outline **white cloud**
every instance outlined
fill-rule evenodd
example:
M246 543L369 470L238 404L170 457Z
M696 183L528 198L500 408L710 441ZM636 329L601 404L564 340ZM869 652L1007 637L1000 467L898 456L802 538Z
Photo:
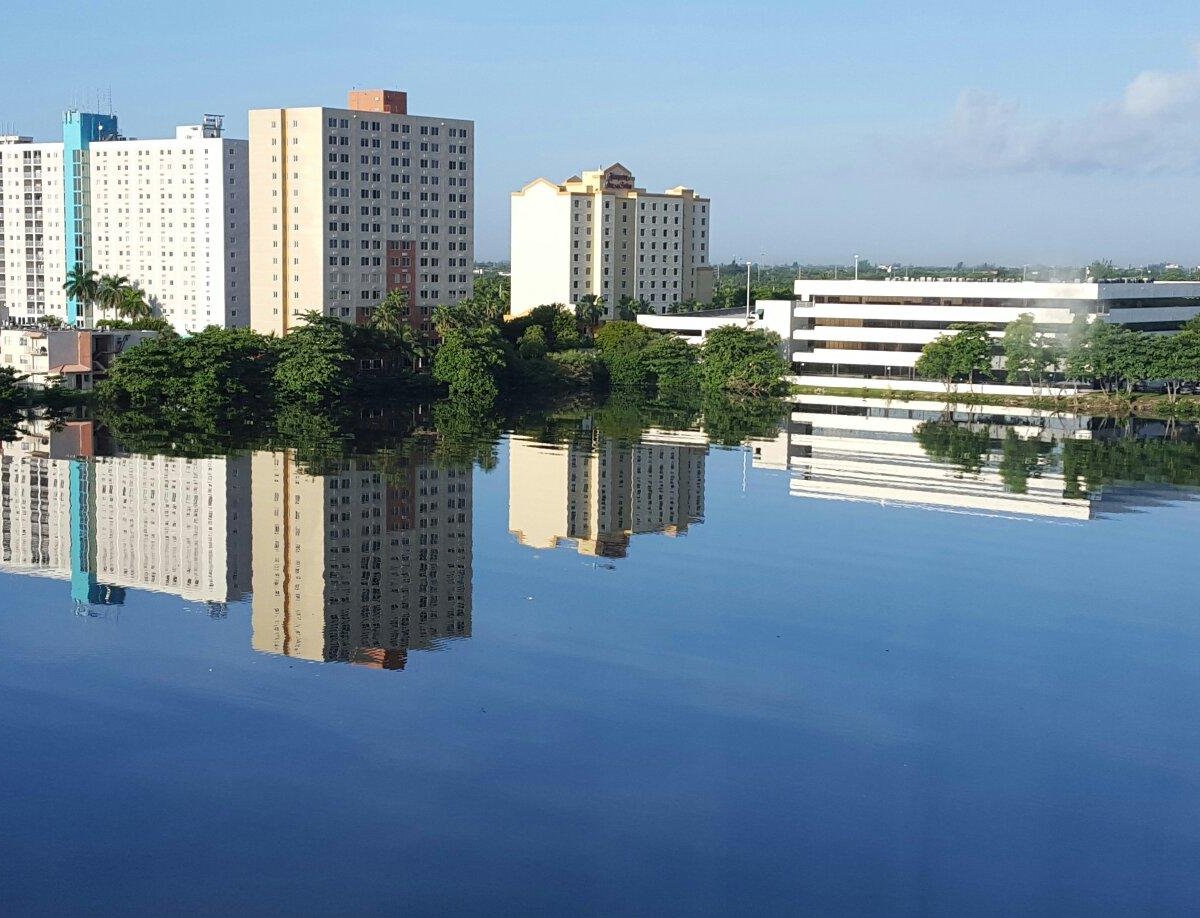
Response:
M1118 99L1104 102L1076 117L1035 119L1025 116L1017 103L976 89L961 92L949 122L933 139L934 168L962 173L1010 173L1033 172L1082 173L1106 172L1132 174L1200 172L1200 46L1195 67L1177 72L1145 71L1131 81Z

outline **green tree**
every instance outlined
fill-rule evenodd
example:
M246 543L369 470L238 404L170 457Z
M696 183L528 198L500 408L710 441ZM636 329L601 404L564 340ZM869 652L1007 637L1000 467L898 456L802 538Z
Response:
M667 390L677 392L694 387L697 381L699 359L697 348L680 338L673 335L659 335L649 341L641 351L640 359L653 378L653 382L660 392Z
M110 311L114 315L119 314L119 309L125 301L126 293L130 286L129 278L123 275L107 274L101 276L98 281L95 302L102 309Z
M505 342L498 329L491 324L473 328L446 327L440 347L434 356L433 371L434 378L448 386L451 398L482 406L490 406L500 394L499 379L506 370L508 362Z
M737 325L717 327L708 333L701 349L702 384L710 391L726 390L746 395L761 396L781 393L785 386L784 379L791 369L780 352L780 337L774 333L758 329L747 329Z
M120 288L119 300L113 307L117 314L133 322L138 322L153 318L154 310L147 300L144 291L136 285L127 284Z
M590 336L605 317L607 313L607 308L605 298L594 294L585 294L576 305L575 310L577 324L581 334Z
M274 373L274 387L277 397L284 403L302 404L315 408L331 406L346 398L354 383L355 355L354 327L335 318L311 312L302 317L304 322L276 343L276 363Z
M950 327L956 332L952 335L943 335L925 345L915 367L917 373L921 378L942 380L948 392L952 391L956 382L968 381L973 382L977 375L990 375L993 344L985 326L978 324L957 324Z
M641 389L650 387L654 382L653 371L644 359L644 351L652 341L662 336L658 332L635 322L615 321L604 324L595 334L595 345L608 370L611 383L615 388Z
M538 359L543 357L548 353L548 348L545 331L541 325L531 325L525 330L518 343L518 353L524 359Z
M616 318L621 321L635 321L638 314L642 311L639 307L639 301L633 297L628 295L622 295L618 302L616 310Z
M1093 261L1087 268L1087 274L1092 280L1097 281L1116 278L1120 276L1120 272L1111 260L1107 259Z
M1003 442L999 470L1005 489L1011 493L1025 494L1028 490L1028 482L1031 477L1040 477L1042 469L1053 444L1041 440L1037 437L1022 438L1011 428L1007 428Z

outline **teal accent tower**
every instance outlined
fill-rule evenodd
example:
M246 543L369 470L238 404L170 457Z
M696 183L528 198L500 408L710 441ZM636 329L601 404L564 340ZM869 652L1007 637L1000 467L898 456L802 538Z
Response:
M64 195L65 199L64 240L67 274L77 266L90 267L90 172L88 164L88 148L92 142L119 139L117 116L68 110L64 113L63 130ZM73 298L68 301L67 322L74 325L80 318L80 303Z

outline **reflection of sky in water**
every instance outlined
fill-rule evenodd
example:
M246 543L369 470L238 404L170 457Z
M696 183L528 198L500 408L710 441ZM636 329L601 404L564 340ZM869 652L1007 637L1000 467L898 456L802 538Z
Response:
M252 566L171 523L178 504L91 521L93 581L125 591L120 604L74 602L71 538L78 512L59 533L48 512L39 520L44 576L0 573L0 687L2 691L0 890L14 912L78 910L110 902L132 910L570 911L891 913L1181 911L1200 894L1195 874L1200 630L1191 567L1180 556L1200 529L1200 507L1164 487L1105 488L1090 522L1059 526L1053 517L934 506L914 500L817 500L792 497L795 480L879 484L848 456L798 456L825 466L804 473L662 436L634 448L613 443L575 450L501 444L497 469L433 486L419 461L386 482L337 487L296 470L283 500L285 467L273 453L241 459L252 480L232 482L224 459L201 469L94 469L94 507L168 473L178 485L153 489L155 502L195 493L197 518L208 522L209 496L252 494L250 508L212 511ZM341 632L338 614L371 607L376 572L386 613ZM889 469L906 484L945 482L911 455ZM439 634L420 633L420 596L437 606ZM275 551L286 520L302 529L289 554ZM381 673L389 648L403 657L404 673ZM33 480L50 501L62 498L50 474ZM428 552L437 533L439 553L435 590ZM319 666L311 659L350 660L359 666Z

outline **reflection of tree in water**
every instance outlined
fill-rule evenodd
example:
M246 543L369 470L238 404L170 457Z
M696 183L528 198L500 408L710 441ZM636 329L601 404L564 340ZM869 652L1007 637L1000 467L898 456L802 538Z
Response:
M1063 443L1062 463L1067 497L1085 497L1109 483L1138 482L1200 487L1200 444L1193 429L1172 431L1177 436L1151 438L1128 436L1116 439L1068 440Z
M1006 491L1018 494L1028 493L1028 480L1032 477L1040 477L1043 470L1049 462L1055 444L1053 440L1045 440L1035 437L1023 438L1010 428L1005 433L1002 443L1002 453L999 470Z
M950 463L966 474L975 475L980 472L989 454L990 438L986 429L976 430L966 425L943 419L921 422L914 431L917 441L926 454L933 460Z

